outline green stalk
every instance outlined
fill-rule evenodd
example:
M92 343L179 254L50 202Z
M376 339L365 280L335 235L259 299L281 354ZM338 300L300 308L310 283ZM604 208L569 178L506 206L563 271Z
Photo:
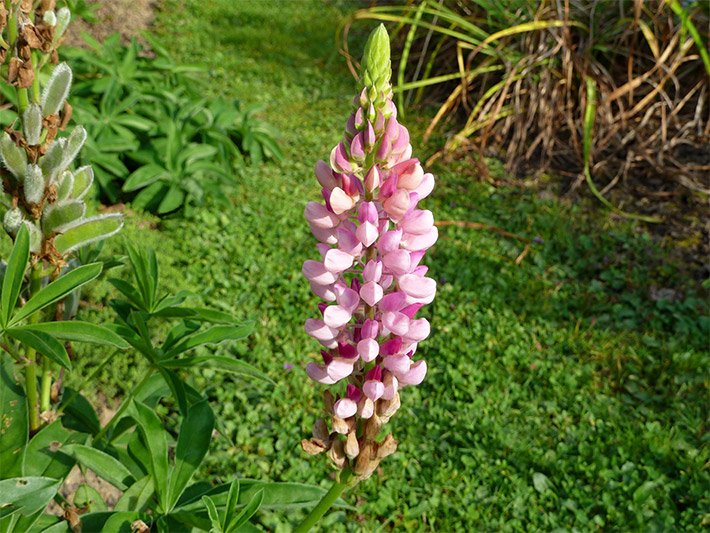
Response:
M352 472L348 466L341 473L338 479L304 520L294 531L294 533L306 533L324 516L348 486L348 482L352 476Z
M32 89L32 99L33 103L39 103L41 98L40 94L39 69L39 55L36 51L32 51L32 64L35 75L33 80Z
M37 394L37 370L36 354L33 348L27 347L25 355L27 362L25 368L26 391L28 404L30 424L30 430L33 432L38 430L40 426L38 395ZM30 275L29 298L41 288L41 268L39 264L35 264L32 268ZM39 317L36 313L29 319L30 323L36 323Z
M43 358L42 367L41 389L40 402L40 408L42 412L50 410L51 405L51 398L52 376L53 366L51 361L47 358Z

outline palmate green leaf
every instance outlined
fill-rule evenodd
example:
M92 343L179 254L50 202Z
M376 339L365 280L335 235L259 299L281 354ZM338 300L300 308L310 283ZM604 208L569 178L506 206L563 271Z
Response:
M129 257L133 273L146 310L150 312L154 309L158 283L158 265L156 255L154 250L149 248L143 249L138 249L127 243L126 247Z
M184 191L177 185L172 185L168 190L158 206L157 213L160 214L166 214L179 208L184 203L186 195Z
M192 476L203 460L209 447L215 422L214 414L206 399L190 406L180 428L175 455L175 466L171 473L169 489L168 507L170 511L182 494Z
M24 452L23 461L23 475L48 477L58 479L64 479L69 473L75 464L75 459L61 451L64 446L70 444L81 444L86 441L87 435L74 431L70 431L64 427L61 420L56 420L44 428L31 439Z
M62 254L67 254L83 246L109 237L117 233L123 226L123 218L121 214L115 213L111 213L88 218L69 228L65 229L63 233L55 237L54 244L58 252ZM100 175L97 171L97 177Z
M76 289L96 278L101 272L103 264L99 262L75 268L48 285L35 294L28 302L13 315L8 325L11 326L30 316L34 313L60 300Z
M129 176L124 183L122 190L125 192L129 192L144 188L161 179L168 176L168 172L162 167L154 164L149 164L140 167Z
M64 413L62 420L63 425L67 428L84 433L94 435L98 434L101 428L98 416L91 403L82 395L77 391L71 388L67 387L63 396L60 406Z
M168 467L168 452L167 435L159 418L153 410L140 402L134 400L129 407L129 413L137 423L146 445L150 453L150 461L149 468L161 506L167 509L168 483L169 478Z
M85 509L89 512L100 512L108 510L105 502L97 490L86 484L82 484L75 492L73 500L73 505L81 509Z
M224 531L224 526L220 522L219 514L213 501L207 496L203 496L202 501L208 513L212 528L211 531L220 533Z
M207 355L203 356L186 357L178 359L161 360L160 365L167 368L186 368L201 365L235 374L263 380L275 385L275 383L271 378L251 365L243 361L226 356L221 356Z
M50 335L41 331L36 331L30 326L5 329L5 334L13 338L22 344L35 350L42 355L53 361L68 370L71 370L71 363L65 348L63 344Z
M12 477L22 475L22 456L28 435L28 418L26 397L22 386L15 380L13 360L4 354L0 354L0 478Z
M230 485L229 491L225 505L225 511L223 516L223 520L221 524L222 529L226 530L233 521L237 514L236 510L238 505L240 489L239 479L235 478Z
M112 456L95 448L78 444L71 444L63 447L62 451L67 454L72 456L82 465L92 470L98 475L116 487L122 490L126 490L134 481L132 474L122 463Z
M27 329L43 332L48 334L59 340L66 341L83 342L106 346L110 346L121 349L126 349L131 346L122 338L113 331L104 327L92 323L73 320L68 321L43 322L29 326L20 326L14 329L18 330Z
M22 285L24 274L29 258L29 230L22 224L17 234L13 248L8 261L2 285L2 294L0 294L0 324L3 328L7 325L16 304Z
M229 340L239 340L244 338L252 332L254 326L254 322L247 322L239 326L219 325L211 327L204 331L192 335L188 337L165 354L165 359L170 359L184 352L199 346L217 344Z
M168 369L159 366L160 373L170 388L171 391L178 404L179 411L184 416L186 416L188 409L188 402L186 388L186 383L174 372Z
M264 499L264 490L262 489L256 492L248 503L244 507L238 515L234 517L232 521L228 523L225 532L233 532L238 530L242 526L247 523L250 519L259 509Z
M0 518L16 512L26 516L44 508L54 496L63 481L45 477L16 477L0 481Z
M137 512L94 512L81 515L81 531L87 532L133 533L131 525L136 520L141 519L147 524L151 523L150 517Z

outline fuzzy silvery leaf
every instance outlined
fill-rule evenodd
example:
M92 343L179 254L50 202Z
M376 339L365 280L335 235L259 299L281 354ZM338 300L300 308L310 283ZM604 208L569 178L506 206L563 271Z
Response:
M62 170L68 168L77 156L86 141L87 135L85 128L81 126L77 126L68 138L64 151L62 165Z
M24 175L27 165L27 157L25 151L15 144L6 131L0 139L0 154L4 165L16 178L21 179Z
M63 229L79 222L85 213L86 207L83 201L73 201L69 202L58 202L53 204L46 209L42 218L42 229L46 236L52 233L61 233Z
M66 139L62 138L54 141L48 149L44 156L39 159L39 165L45 175L48 184L54 181L54 178L63 170L62 165L64 157L64 151L67 143Z
M29 229L29 236L30 252L36 253L40 251L42 240L42 233L40 229L33 223L26 220L22 222Z
M39 204L44 196L45 190L45 179L41 168L37 165L32 164L27 166L26 173L23 182L23 189L26 202L30 204Z
M79 168L74 172L73 179L73 188L70 196L75 199L82 199L90 189L93 182L94 174L91 166L87 165Z
M22 212L19 208L15 207L8 210L5 214L3 220L3 226L6 232L11 235L15 235L23 221L24 217Z
M61 110L68 95L72 80L72 72L70 67L65 63L59 63L54 69L46 85L42 94L42 109L45 116L56 114Z
M54 243L56 250L61 254L65 255L78 249L85 245L99 241L109 237L117 233L123 227L123 218L121 214L113 213L92 217L84 220L67 228L64 228L64 232L55 238Z
M74 176L70 171L65 171L59 181L59 184L57 190L57 201L63 201L68 199L72 194L74 186Z
M43 16L43 21L48 25L54 27L57 23L57 17L55 13L56 12L49 10L51 11L46 11Z
M56 13L56 24L55 28L54 37L55 42L60 39L63 34L68 26L71 19L71 13L69 9L65 7L61 7Z
M43 122L42 111L38 104L32 104L28 106L23 115L23 129L27 145L34 146L39 144L42 131Z

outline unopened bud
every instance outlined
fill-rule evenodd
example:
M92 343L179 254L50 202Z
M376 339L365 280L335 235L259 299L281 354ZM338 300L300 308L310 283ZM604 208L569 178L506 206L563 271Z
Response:
M23 221L23 214L20 209L15 207L8 210L5 214L3 220L3 226L6 232L10 235L14 236L19 229Z
M42 131L43 122L42 111L38 104L30 104L23 114L23 128L25 139L28 145L35 146L39 144Z
M55 42L60 39L63 34L68 26L71 19L71 13L69 9L65 7L61 7L56 13L56 23L54 37Z
M44 197L45 189L45 179L41 169L38 165L28 165L23 182L24 195L25 199L28 204L39 204Z
M57 22L57 17L54 11L46 11L43 16L43 21L48 25L52 27L56 26Z
M0 154L4 165L16 178L20 179L24 176L27 166L27 157L25 151L15 144L15 143L6 131L0 139Z
M65 63L59 63L54 69L44 89L41 101L43 114L46 116L57 114L63 106L69 92L72 80L72 72L69 66Z

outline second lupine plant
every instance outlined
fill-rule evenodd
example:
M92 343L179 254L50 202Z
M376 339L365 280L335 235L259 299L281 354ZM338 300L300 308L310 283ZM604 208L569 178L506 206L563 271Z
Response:
M418 203L430 194L434 185L433 175L424 172L418 160L412 156L409 133L397 120L397 111L392 98L389 38L383 25L368 38L362 63L360 94L354 99L354 109L347 122L343 140L332 150L329 165L321 160L316 167L316 176L322 187L323 202L309 202L304 214L318 243L320 260L306 260L302 269L314 293L322 299L318 317L307 320L305 330L322 345L322 363L310 363L306 370L312 379L330 387L324 395L329 420L317 420L312 438L302 442L303 448L310 454L326 452L336 467L343 470L340 479L341 484L368 478L382 459L395 451L397 443L391 434L378 443L377 437L382 427L400 406L400 391L404 386L421 384L427 369L426 363L417 352L418 344L430 334L430 325L426 318L416 318L420 308L434 299L436 282L426 276L428 268L420 263L426 251L434 244L438 235L431 211L418 209Z

